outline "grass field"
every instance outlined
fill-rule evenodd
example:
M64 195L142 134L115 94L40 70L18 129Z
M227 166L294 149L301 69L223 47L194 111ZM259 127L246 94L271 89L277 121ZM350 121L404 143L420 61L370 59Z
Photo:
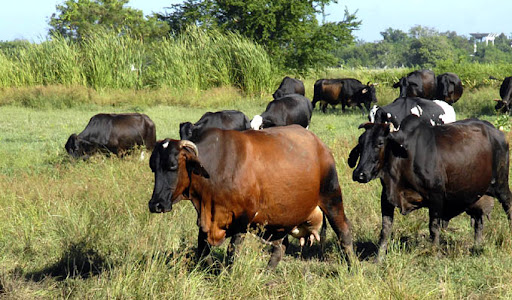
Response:
M432 253L428 236L428 218L426 210L416 211L407 216L396 215L389 251L384 263L376 264L371 261L380 229L380 183L359 184L351 180L352 171L346 164L348 154L360 133L356 127L367 120L354 108L343 115L338 109L324 114L315 110L310 128L332 149L335 158L347 214L351 221L356 250L361 259L349 271L334 242L334 234L329 227L327 245L323 259L318 259L319 245L304 250L301 256L297 240L274 272L267 272L265 267L269 257L268 249L256 237L248 236L231 270L206 270L196 267L192 257L197 237L196 214L190 202L182 201L168 214L153 215L146 209L153 187L153 175L148 165L148 154L143 162L135 155L124 158L96 156L88 161L72 161L66 154L63 147L69 135L82 131L91 116L100 112L121 112L138 111L150 115L157 127L157 138L178 138L179 122L196 121L207 110L240 109L250 117L264 110L267 99L245 98L237 94L223 97L223 91L211 92L206 106L182 105L85 105L62 109L40 107L36 109L13 105L0 106L0 270L0 298L13 299L332 299L479 299L512 298L512 241L505 215L497 203L484 231L485 239L483 252L472 252L473 235L468 216L462 215L454 219L442 234L441 254ZM492 122L496 119L492 112L492 99L497 97L495 90L485 89L466 92L455 108L460 117L479 116ZM378 95L383 104L391 101L396 90L381 88ZM220 262L225 254L225 245L212 252ZM307 87L313 85L311 80L306 82ZM4 95L14 92L4 90Z

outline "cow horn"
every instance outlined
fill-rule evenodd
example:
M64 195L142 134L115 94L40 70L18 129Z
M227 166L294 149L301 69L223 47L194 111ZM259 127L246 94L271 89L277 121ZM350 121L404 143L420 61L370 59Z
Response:
M500 99L493 99L493 101L498 102L503 101Z
M195 155L198 156L199 156L198 149L196 145L192 142L188 140L181 140L180 143L180 149L185 148L183 147L188 147L192 149L193 150Z

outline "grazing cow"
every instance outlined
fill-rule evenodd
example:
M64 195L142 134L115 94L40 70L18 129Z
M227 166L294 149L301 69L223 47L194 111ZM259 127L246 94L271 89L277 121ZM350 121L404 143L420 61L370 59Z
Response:
M155 175L155 183L152 197L148 205L151 213L161 213L171 211L173 204L183 199L190 199L197 211L199 228L198 247L199 257L208 254L210 250L207 244L218 247L227 237L232 237L228 254L229 258L249 226L256 227L263 226L265 230L262 237L272 243L273 249L268 267L274 268L282 257L283 239L297 227L300 227L315 218L317 205L325 215L347 254L353 253L350 226L344 212L341 190L338 180L334 159L330 151L322 141L311 132L297 125L288 126L271 128L261 131L249 130L241 132L228 130L210 129L203 134L197 143L165 139L157 143L150 160L150 166Z
M460 79L456 74L447 72L437 76L437 90L436 94L435 99L442 100L451 105L459 100L463 93L463 88L462 83Z
M305 128L308 128L311 118L313 109L309 99L301 95L295 94L291 94L270 102L267 106L265 111L260 115L256 115L251 122L251 128L255 130L278 126L284 126L294 124L298 124Z
M400 88L400 97L420 97L426 99L434 99L436 92L436 80L434 72L430 70L417 70L410 73L406 76L401 78L398 82L393 85L393 88Z
M92 117L84 130L79 134L72 134L65 144L65 148L68 153L75 158L82 157L86 158L96 152L110 152L115 154L119 154L132 148L137 145L144 145L148 150L152 150L156 142L156 130L153 122L146 114L132 113L124 114L98 114Z
M512 101L512 77L506 77L503 81L500 87L500 94L501 100L494 100L497 102L495 108L498 111L505 112L503 113L509 112L511 111Z
M206 129L212 128L216 128L228 130L235 130L242 131L250 128L250 122L246 115L239 111L233 110L224 110L217 112L207 112L194 124L188 122L180 123L180 139L194 141L198 139Z
M398 128L403 119L409 115L415 115L429 122L433 125L441 125L447 123L456 122L456 117L455 112L452 106L443 101L437 100L429 100L416 97L409 97L405 98L398 98L388 105L382 107L374 106L368 115L370 123L383 123L392 122L394 130Z
M439 245L439 227L465 210L476 219L474 227L477 247L481 242L482 216L485 211L486 204L475 204L485 194L498 198L502 205L512 226L511 192L508 185L509 163L509 148L503 133L496 129L488 122L475 119L464 120L441 126L432 126L418 117L411 115L402 121L399 131L390 132L388 124L362 124L359 128L366 128L365 132L359 137L359 142L351 152L348 161L349 167L354 167L359 157L359 163L353 173L353 181L366 183L375 178L380 178L382 186L381 202L382 216L382 228L379 241L378 260L384 257L393 222L394 208L398 207L401 213L405 215L418 208L427 207L430 215L429 230L435 246ZM480 206L480 210L475 208L474 204Z
M345 106L356 106L360 108L362 113L364 114L363 104L369 112L370 108L370 104L377 102L375 87L377 85L369 82L365 85L360 82L359 80L351 78L347 78L345 79L320 79L315 82L314 86L313 109L319 100L320 101L322 110L325 114L327 105L329 104L334 108L336 105L341 103L343 113L345 110Z
M305 88L303 82L297 79L291 78L287 76L282 81L278 89L274 92L273 96L274 100L278 99L290 94L299 94L303 96L305 96Z

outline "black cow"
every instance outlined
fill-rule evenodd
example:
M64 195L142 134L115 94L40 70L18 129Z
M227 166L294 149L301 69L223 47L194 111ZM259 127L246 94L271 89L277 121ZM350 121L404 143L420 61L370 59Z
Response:
M512 99L512 77L506 77L503 81L500 87L500 94L501 100L494 100L497 101L495 108L497 111L501 111L505 113L511 111Z
M195 124L188 122L180 123L180 140L189 140L194 141L198 139L206 129L213 128L242 131L250 128L250 122L247 116L242 112L234 110L224 110L222 111L205 113Z
M299 94L292 94L270 102L267 106L265 111L260 115L255 115L251 122L251 128L257 130L270 127L291 125L292 124L298 124L305 128L308 128L311 119L313 107L309 99Z
M359 80L351 78L346 78L344 79L320 79L315 82L314 87L314 95L312 104L314 109L316 102L321 101L321 109L325 114L327 105L329 104L334 108L336 105L341 103L343 113L346 106L358 106L364 115L364 111L362 105L363 104L369 112L371 103L377 102L375 87L376 84L370 84L370 81L365 85L360 82Z
M274 92L273 96L274 100L278 99L290 94L299 94L303 96L305 96L305 88L303 82L297 79L291 78L287 76L282 81L278 89Z
M472 210L475 203L485 194L498 198L502 205L512 227L512 195L508 185L509 163L509 149L504 134L487 122L474 119L465 120L441 126L433 126L411 114L401 122L400 131L390 132L388 124L378 124L366 123L359 127L367 129L359 138L359 142L349 155L348 163L350 167L354 167L359 157L359 163L353 173L353 181L366 183L375 178L380 178L382 186L381 202L382 216L382 228L380 236L378 258L382 259L385 254L393 220L394 210L397 206L404 215L418 208L427 207L430 215L429 230L435 246L439 245L439 228L443 221L447 222L465 210L475 218L475 244L479 245L481 241L482 220L483 210Z
M430 70L417 70L410 73L406 76L401 78L398 82L393 85L393 88L400 88L400 97L419 97L427 99L434 99L436 92L436 86L437 84L434 72Z
M460 79L456 74L447 72L437 76L437 83L436 94L435 99L442 100L451 105L455 103L459 100L463 93L463 88L462 83Z
M84 130L78 135L72 134L65 144L65 148L68 153L75 158L82 157L86 158L91 155L97 152L110 152L116 154L122 153L137 145L144 145L148 150L152 150L156 142L156 130L153 122L146 114L132 113L125 114L98 114L92 117Z
M455 112L452 106L448 105L446 102L438 100L429 100L416 97L408 97L406 98L398 98L394 100L394 102L382 107L374 106L368 115L370 123L385 123L390 122L393 124L393 128L398 129L399 126L403 119L412 114L426 120L433 125L441 125L447 123L456 122L456 117Z

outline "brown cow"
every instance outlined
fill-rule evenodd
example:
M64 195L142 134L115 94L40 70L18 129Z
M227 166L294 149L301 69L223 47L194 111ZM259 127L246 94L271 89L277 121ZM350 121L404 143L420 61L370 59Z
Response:
M457 75L453 73L448 72L437 76L437 83L436 94L435 99L442 100L451 105L457 102L461 97L463 93L463 88L462 83L460 79Z
M228 257L232 256L234 248L241 241L241 234L247 231L248 226L255 227L263 226L265 230L263 238L271 242L274 248L267 267L274 268L282 258L283 240L295 227L308 223L317 206L323 211L347 254L352 254L352 240L349 222L345 215L342 198L333 156L324 143L311 132L298 125L291 125L256 131L237 131L214 129L206 130L196 144L191 142L166 139L157 143L150 159L150 166L155 175L154 191L149 204L149 212L160 213L171 211L173 204L185 198L191 200L198 214L199 235L198 240L198 256L210 253L207 244L218 247L227 237L232 237Z
M363 104L365 106L367 111L370 111L370 104L377 102L375 86L378 84L372 84L369 82L365 85L358 80L353 78L345 78L343 79L320 79L315 82L314 87L314 96L312 101L313 109L315 108L316 102L320 101L322 110L325 114L328 103L334 108L336 105L341 103L343 113L346 106L358 106L363 114L364 114Z

